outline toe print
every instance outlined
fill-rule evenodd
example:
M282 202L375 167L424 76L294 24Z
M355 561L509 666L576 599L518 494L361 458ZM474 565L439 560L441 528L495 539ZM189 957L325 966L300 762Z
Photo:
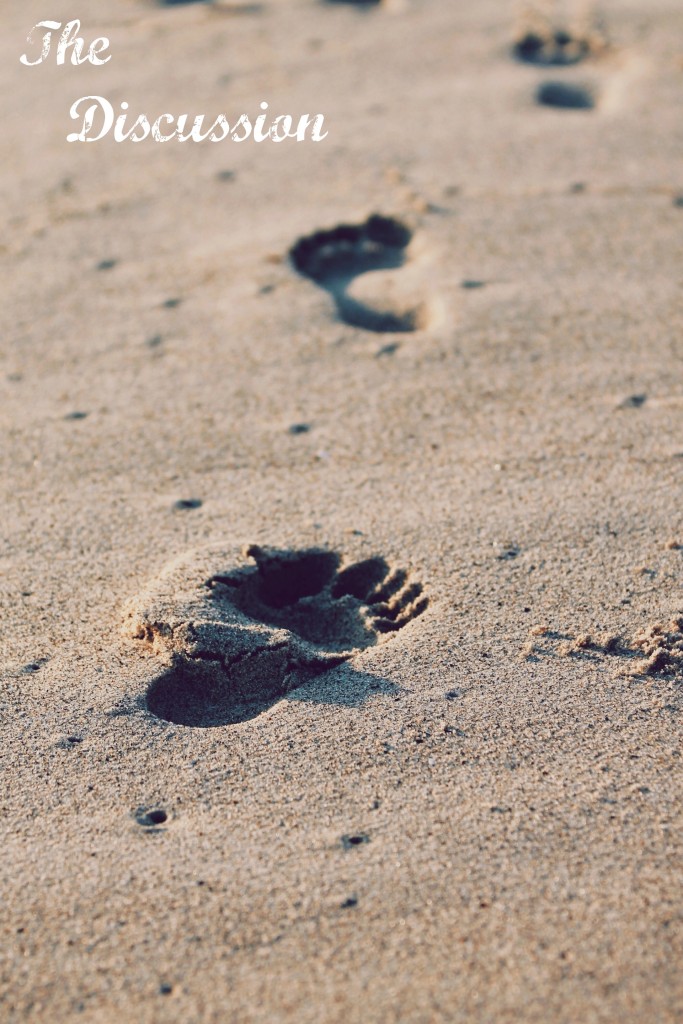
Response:
M340 559L336 553L317 549L301 552L277 551L254 546L247 549L247 555L255 560L257 568L238 576L215 576L209 582L215 599L235 606L256 621L287 630L311 645L326 662L338 655L345 659L358 650L376 644L380 634L397 631L424 610L426 603L420 583L409 584L407 573L401 570L392 572L383 558L373 558L339 569Z
M425 611L429 602L420 583L411 579L405 570L392 568L379 556L344 565L340 555L327 549L281 550L251 546L241 555L213 550L205 553L199 561L174 564L130 610L126 632L171 659L171 668L149 686L147 708L158 717L185 725L215 725L247 720L292 690L369 647L383 643Z
M397 219L372 214L365 223L358 225L342 225L301 238L290 251L290 258L296 270L329 292L334 299L340 319L352 326L379 333L405 333L417 330L425 325L425 306L406 299L393 273L380 276L379 271L395 271L405 264L413 233ZM363 290L356 294L356 279L367 276L373 294L366 295Z
M607 49L607 42L604 31L595 17L586 15L573 26L555 24L549 13L537 10L527 16L521 25L513 49L513 54L519 61L545 67L574 65L590 57L598 55Z

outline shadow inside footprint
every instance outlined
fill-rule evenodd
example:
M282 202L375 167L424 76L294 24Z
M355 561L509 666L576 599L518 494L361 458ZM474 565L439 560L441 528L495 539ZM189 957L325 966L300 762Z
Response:
M584 110L592 110L595 106L595 97L591 90L581 85L558 81L552 81L541 84L537 92L537 101L540 105L563 109Z
M253 720L277 704L285 694L260 699L235 698L229 689L217 682L215 674L193 663L183 662L155 680L147 692L146 707L157 718L178 725L197 728L212 728L238 724ZM394 695L399 692L396 685L379 677L353 670L346 664L334 671L330 670L316 682L313 675L310 681L302 680L299 687L286 694L289 700L318 704L332 704L349 707L360 707L374 694Z
M379 333L405 333L415 331L423 325L424 314L422 308L402 309L378 309L356 299L347 292L355 278L367 273L400 268L406 261L406 250L412 238L412 232L398 220L374 214L361 225L342 224L332 229L319 231L300 239L290 250L290 258L296 270L329 292L335 301L340 318L348 325Z
M188 643L178 646L179 627L172 629L158 617L158 609L136 626L135 637L168 646L173 665L150 685L146 698L147 709L157 717L178 724L203 727L239 723L255 717L287 694L326 673L323 697L320 688L309 698L317 702L361 704L371 690L386 689L392 685L347 669L342 680L331 672L361 650L382 642L425 611L429 603L420 582L410 581L406 570L392 570L382 557L372 557L343 567L338 553L324 549L286 551L252 546L244 553L256 563L212 576L205 582L207 610L184 627Z

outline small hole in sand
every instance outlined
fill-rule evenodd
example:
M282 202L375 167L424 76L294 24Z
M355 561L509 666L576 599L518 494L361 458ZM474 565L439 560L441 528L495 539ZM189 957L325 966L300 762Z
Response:
M139 825L149 828L165 823L168 817L167 813L163 809L158 808L141 812L136 816L136 820Z
M341 839L342 845L344 849L350 849L370 842L369 835L362 833L357 834L351 834L342 836Z
M203 502L199 499L180 499L174 503L173 509L181 511L195 510L202 507Z

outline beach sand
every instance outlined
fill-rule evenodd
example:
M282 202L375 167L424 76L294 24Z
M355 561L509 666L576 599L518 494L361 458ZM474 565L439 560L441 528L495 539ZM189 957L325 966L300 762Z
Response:
M3 492L0 893L0 1017L3 1021L166 1022L673 1022L683 1015L681 830L682 474L683 11L677 0L604 0L602 44L572 51L578 63L547 66L548 47L511 52L521 30L513 3L408 0L366 5L299 0L160 6L148 0L90 0L86 8L4 2L0 73L3 132L0 363ZM66 143L72 102L89 94L129 103L130 114L192 113L323 113L329 135L322 143ZM19 64L32 23L81 17L84 37L109 36L112 58L104 67Z

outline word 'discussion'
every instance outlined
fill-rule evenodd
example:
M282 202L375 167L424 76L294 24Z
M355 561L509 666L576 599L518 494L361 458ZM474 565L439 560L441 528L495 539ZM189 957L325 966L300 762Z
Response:
M295 126L292 115L279 115L266 127L268 116L265 112L256 117L253 126L248 114L242 114L230 124L224 114L207 123L204 115L195 116L188 130L189 114L172 115L166 112L151 122L144 113L129 121L126 112L129 106L127 102L119 104L124 112L115 118L113 105L105 98L97 95L78 99L71 107L71 117L82 121L81 131L67 135L68 142L97 142L112 131L115 142L141 142L148 138L160 143L175 140L182 142L225 141L244 142L250 138L256 142L270 141L281 142L289 138L305 142L307 130L311 129L311 141L322 141L328 133L321 134L324 119L321 114L312 119L307 113L300 116ZM261 102L261 110L267 110L269 104ZM81 107L88 104L85 111L81 113Z
M129 103L121 102L118 116L112 104L104 96L92 95L77 99L71 106L70 117L80 123L80 130L67 135L67 142L97 142L111 134L115 142L141 142L148 139L157 142L178 141L182 142L263 141L282 142L287 140L320 142L327 137L323 114L279 115L270 119L266 101L260 104L261 113L252 120L245 112L230 120L224 113L210 120L203 115L194 116L190 125L190 115L164 113L151 120L144 113L134 117L128 114ZM38 66L46 61L53 49L53 33L56 40L56 64L63 65L69 60L74 67L88 63L99 67L111 61L109 38L98 37L87 47L84 39L78 35L82 23L76 19L64 25L56 21L41 21L34 26L27 40L33 44L38 30L43 30L41 51L38 56L21 55L20 62L27 67Z

